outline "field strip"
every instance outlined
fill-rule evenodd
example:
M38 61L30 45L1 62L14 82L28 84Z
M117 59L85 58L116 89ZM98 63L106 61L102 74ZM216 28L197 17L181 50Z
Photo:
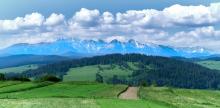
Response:
M128 87L128 89L124 92L119 95L119 99L128 99L135 100L139 99L137 94L139 89L139 87Z
M0 89L1 88L12 86L20 84L22 84L22 82L18 82L20 83L13 83L4 85L0 85Z
M2 93L0 90L0 94L8 93L19 92L28 91L34 89L40 88L52 85L55 83L48 84L50 83L46 84L42 84L36 85L31 87L23 88L16 90L3 91ZM11 86L15 86L17 85L13 85Z

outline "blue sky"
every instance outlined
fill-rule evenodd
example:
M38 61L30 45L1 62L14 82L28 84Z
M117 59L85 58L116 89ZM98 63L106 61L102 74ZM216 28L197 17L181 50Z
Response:
M6 0L0 2L0 49L5 48L18 43L28 43L33 44L43 42L52 42L61 39L77 38L90 40L91 39L96 40L101 39L106 41L110 41L114 39L117 39L121 41L127 41L130 39L134 39L142 43L152 43L166 45L176 47L201 47L220 52L220 0L113 0L109 1L105 0L16 0Z
M198 5L202 4L203 5L209 5L209 4L214 2L218 2L220 0L110 0L112 1L106 0L17 0L5 0L0 2L0 19L10 19L14 18L18 16L23 16L28 13L37 12L41 13L46 16L50 16L49 15L54 12L57 13L61 13L65 15L67 17L72 17L73 13L74 13L82 8L93 9L97 9L102 12L105 11L109 11L113 13L122 12L124 12L128 10L140 10L148 8L149 9L151 8L160 10L164 9L164 8L175 4L188 5Z

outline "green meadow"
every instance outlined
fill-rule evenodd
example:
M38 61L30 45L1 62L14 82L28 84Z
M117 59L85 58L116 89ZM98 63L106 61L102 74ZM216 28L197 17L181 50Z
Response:
M210 90L204 90L186 89L180 89L165 87L144 87L146 88L141 88L139 92L139 95L142 99L157 102L163 103L175 108L219 108L220 106L220 91Z
M127 89L128 85L118 85L106 84L105 82L109 79L116 75L120 78L129 78L135 70L138 70L137 63L128 62L123 65L114 64L104 65L93 65L74 68L70 68L68 72L63 77L63 82L57 82L59 83L44 81L46 82L34 81L30 82L14 81L0 81L0 108L220 108L220 91L216 90L207 90L189 89L185 89L166 87L140 87L138 92L139 100L133 100L119 99L119 95ZM21 72L26 70L38 68L34 65L25 65L27 66L12 67L10 68L0 69L0 73L2 72L7 73L16 71ZM220 70L220 62L216 61L202 61L197 63L208 68ZM104 82L103 84L95 82L97 72L103 77ZM150 69L150 66L145 66Z
M113 85L101 84L89 82L71 82L51 83L47 82L41 83L35 83L25 82L27 83L23 83L6 87L2 88L0 88L0 98L10 98L14 99L15 98L42 98L57 97L76 98L103 98L101 97L108 98L117 98L118 93L119 93L124 90L127 86L123 85ZM10 93L5 92L1 93L1 91L15 91L13 92L8 92Z
M67 73L67 75L64 75L63 80L64 81L95 81L96 79L96 74L98 73L103 76L104 81L105 81L110 78L111 78L115 75L116 75L121 78L128 78L128 76L132 74L133 70L137 69L137 66L136 68L135 63L132 63L128 62L127 64L129 67L129 69L125 68L125 67L114 64L112 65L96 65L80 67L75 68L71 68Z
M0 108L62 108L123 108L220 108L220 91L214 90L201 90L185 89L181 89L165 87L141 87L138 92L139 98L138 100L128 100L118 99L118 95L128 87L125 85L111 85L103 84L92 82L61 82L57 83L47 82L24 82L11 81L7 82L0 82Z
M44 82L39 83L25 82L2 82L0 84L7 83L7 86L0 88L0 108L62 108L117 108L132 108L136 107L141 108L148 108L152 107L161 108L168 108L168 106L163 104L159 104L156 102L148 101L140 99L141 100L124 100L118 99L118 95L128 87L125 85L112 85L102 84L90 82L62 82L58 83ZM11 83L11 85L8 84Z
M199 64L205 67L212 69L220 70L220 61L208 60L207 61L203 61L197 62Z

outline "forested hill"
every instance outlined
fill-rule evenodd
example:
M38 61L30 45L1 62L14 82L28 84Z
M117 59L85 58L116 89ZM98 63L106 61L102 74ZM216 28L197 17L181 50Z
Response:
M149 56L138 54L124 54L126 55L118 54L110 54L112 55L98 56L89 58L85 58L76 60L66 61L61 62L44 66L37 69L24 72L23 75L27 77L34 77L47 74L53 74L58 76L62 76L66 74L66 73L70 68L86 66L95 65L116 64L128 68L127 62L132 62L137 64L138 69L134 70L132 74L127 79L123 79L117 78L117 75L111 79L110 83L122 83L134 85L147 84L147 85L154 84L158 86L170 86L184 88L193 88L202 89L211 88L216 89L220 88L220 73L216 70L212 70L190 62L178 60L170 58L154 56Z

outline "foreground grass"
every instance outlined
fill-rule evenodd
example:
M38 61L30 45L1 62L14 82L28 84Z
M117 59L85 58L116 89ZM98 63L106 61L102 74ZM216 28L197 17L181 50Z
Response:
M72 98L45 98L41 99L0 99L0 108L168 108L170 107L148 101L138 100L128 100L110 99L90 99Z
M1 88L14 85L22 83L23 82L17 81L0 81L0 88Z
M198 90L182 89L178 89L163 87L148 87L146 88L141 88L140 93L141 98L143 99L150 100L163 103L179 108L220 108L220 91L208 90Z
M0 88L0 98L42 98L55 97L81 98L117 98L117 95L127 87L128 86L122 85L112 85L93 83L86 83L66 82L61 82L63 83L58 83L42 87L36 87L36 86L40 84L30 83L24 83L16 85ZM37 88L27 90L24 90L31 87L35 87ZM8 94L7 92L8 90Z
M97 101L96 99L97 103L100 107L101 108L173 108L168 105L162 104L164 103L150 101L142 100L128 100L112 99L97 99Z
M117 98L118 94L128 86L122 85L111 85L103 84L88 82L65 82L55 83L43 82L39 83L25 82L16 82L10 81L12 82L0 82L0 89L0 108L220 108L220 91L208 90L203 90L181 89L172 88L164 87L151 87L141 88L139 92L140 100L122 100ZM45 86L38 86L43 85Z
M46 98L42 99L1 99L0 102L0 108L101 108L96 104L95 100L91 99L75 99L67 98Z
M2 86L0 89L0 94L5 93L11 93L16 92L29 90L37 88L46 86L52 84L51 82L43 82L39 83L25 82L21 83L20 81L20 83L16 82L11 81L13 82L9 82L5 84L9 84L8 85ZM10 83L12 85L9 85Z
M40 85L43 83L21 82L14 84L16 82L3 82L8 84L11 83L14 85L11 85L0 88L0 108L153 108L170 108L165 105L157 103L151 101L139 100L123 100L117 99L118 94L122 91L126 89L127 86L123 85L111 85L95 83L87 82L69 82L53 83L46 86L37 86L35 85ZM36 88L31 88L34 87Z

